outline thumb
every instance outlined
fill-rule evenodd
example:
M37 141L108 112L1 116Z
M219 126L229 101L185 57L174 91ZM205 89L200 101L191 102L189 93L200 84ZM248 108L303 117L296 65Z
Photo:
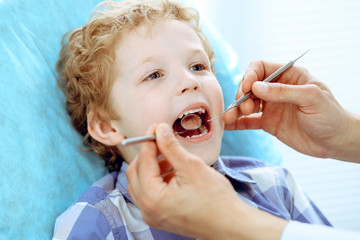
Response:
M184 162L183 159L192 154L188 152L187 152L179 142L176 138L168 124L162 123L160 124L159 124L156 130L156 139L157 145L159 149L162 154L168 161L173 167L175 169L180 169L183 165Z
M300 106L306 104L311 96L307 93L309 89L310 85L291 85L279 83L273 83L259 82L259 81L254 83L252 87L252 91L256 97L266 101L272 102L291 103Z

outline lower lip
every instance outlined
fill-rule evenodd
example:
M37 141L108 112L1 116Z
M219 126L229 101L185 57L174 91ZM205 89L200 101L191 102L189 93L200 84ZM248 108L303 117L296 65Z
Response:
M177 137L184 141L193 143L197 143L206 141L211 138L211 137L213 134L214 133L210 130L207 134L200 137L193 138L189 138L183 137L178 135Z

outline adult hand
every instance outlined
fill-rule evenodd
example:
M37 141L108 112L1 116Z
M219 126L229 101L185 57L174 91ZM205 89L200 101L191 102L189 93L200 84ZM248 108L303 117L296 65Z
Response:
M225 125L225 129L230 130L255 129L262 129L277 137L280 140L291 147L303 153L317 157L328 158L326 157L348 160L359 159L360 154L359 149L360 137L359 118L343 109L336 100L328 88L322 83L318 81L305 69L297 66L293 66L282 74L276 83L271 83L257 82L263 80L276 70L282 65L263 61L255 61L250 64L239 87L237 94L237 98L251 90L257 98L264 100L262 113L253 113L259 110L259 100L249 99L242 104L236 109L228 112L224 117Z
M135 203L140 209L143 215L143 219L150 225L159 229L176 233L186 236L204 239L279 239L287 221L251 207L244 202L238 197L229 181L222 175L207 165L199 158L188 152L182 147L173 134L169 126L161 123L156 129L156 142L147 142L143 144L137 159L129 165L126 173L129 181L128 192ZM159 153L161 153L164 159L158 162ZM148 133L154 133L154 127ZM263 238L263 233L268 238Z

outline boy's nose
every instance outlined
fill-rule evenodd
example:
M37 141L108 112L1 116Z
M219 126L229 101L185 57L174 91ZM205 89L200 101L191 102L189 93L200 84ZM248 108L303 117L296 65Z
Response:
M200 83L198 79L190 73L185 73L181 79L179 80L181 81L179 85L180 86L179 90L179 94L183 94L187 92L198 91L200 88Z

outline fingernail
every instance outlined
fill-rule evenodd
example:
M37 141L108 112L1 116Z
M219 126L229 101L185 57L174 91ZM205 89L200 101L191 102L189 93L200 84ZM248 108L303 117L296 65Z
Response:
M173 135L173 131L171 130L167 124L161 123L160 125L159 123L158 129L161 135L164 136L169 136Z
M268 84L263 82L256 82L253 84L253 88L255 88L259 91L264 93L268 92L269 88Z
M245 73L242 77L241 81L245 81L246 76Z

